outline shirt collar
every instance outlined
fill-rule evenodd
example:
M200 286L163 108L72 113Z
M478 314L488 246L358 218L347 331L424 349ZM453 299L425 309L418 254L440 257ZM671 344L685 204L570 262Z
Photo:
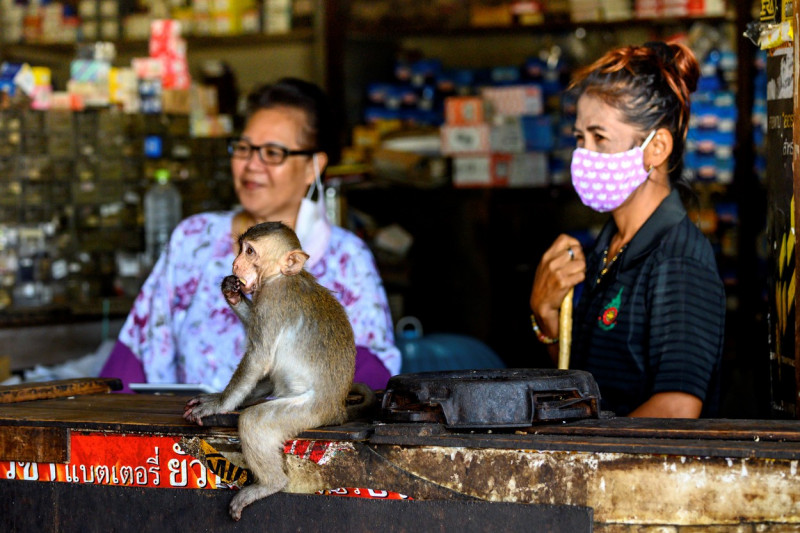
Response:
M620 256L620 270L624 270L628 266L636 263L638 259L649 254L658 244L663 236L687 215L677 190L673 188L670 193L661 203L629 242L625 253ZM606 247L617 230L613 217L604 227L596 240L601 247Z

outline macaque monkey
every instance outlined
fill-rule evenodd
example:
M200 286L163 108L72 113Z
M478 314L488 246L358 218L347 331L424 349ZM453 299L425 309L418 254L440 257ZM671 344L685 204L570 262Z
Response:
M223 280L221 289L226 300L245 326L248 342L246 352L223 392L199 395L186 403L183 417L202 426L204 416L231 411L269 395L271 399L245 408L239 416L239 431L244 458L255 476L255 483L241 489L232 500L229 509L232 519L239 520L243 507L283 489L289 481L283 470L283 443L308 428L344 423L347 418L345 402L353 379L356 351L353 332L346 312L334 296L303 268L307 259L293 230L279 222L267 222L250 227L239 239L239 253L233 263L233 274Z

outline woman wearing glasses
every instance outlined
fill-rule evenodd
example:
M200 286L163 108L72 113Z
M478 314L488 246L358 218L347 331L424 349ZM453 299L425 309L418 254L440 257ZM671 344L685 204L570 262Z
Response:
M101 375L122 378L126 385L133 382L170 383L201 383L222 391L245 350L246 340L243 328L222 297L219 286L223 277L230 274L239 235L254 224L266 221L281 221L294 228L306 252L311 256L305 267L343 303L353 326L357 347L355 380L383 389L389 376L400 371L400 354L393 341L391 317L382 283L369 248L357 236L339 227L331 226L325 218L322 202L320 174L327 164L327 142L331 132L325 95L315 84L287 78L257 90L248 98L248 116L242 135L229 143L234 187L241 207L231 212L204 213L190 217L179 224L140 292ZM315 188L320 201L309 199Z

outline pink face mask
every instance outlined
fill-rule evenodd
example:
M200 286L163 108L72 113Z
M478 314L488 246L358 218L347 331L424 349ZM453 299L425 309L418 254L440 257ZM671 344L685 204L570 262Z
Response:
M627 151L612 154L600 153L577 147L572 154L571 171L572 183L582 202L589 207L599 212L609 212L620 206L630 195L633 191L647 179L650 172L644 169L643 158L643 151L654 135L655 129L648 136L642 145Z

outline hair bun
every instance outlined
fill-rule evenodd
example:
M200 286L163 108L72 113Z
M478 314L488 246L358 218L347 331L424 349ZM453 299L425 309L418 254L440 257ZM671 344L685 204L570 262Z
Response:
M652 50L665 63L669 63L673 61L675 57L675 50L668 44L662 41L652 41L644 44L644 46Z
M680 43L667 43L659 41L645 43L644 46L649 49L660 59L664 76L671 79L671 83L678 87L684 87L688 95L696 90L700 74L699 65L691 49Z

